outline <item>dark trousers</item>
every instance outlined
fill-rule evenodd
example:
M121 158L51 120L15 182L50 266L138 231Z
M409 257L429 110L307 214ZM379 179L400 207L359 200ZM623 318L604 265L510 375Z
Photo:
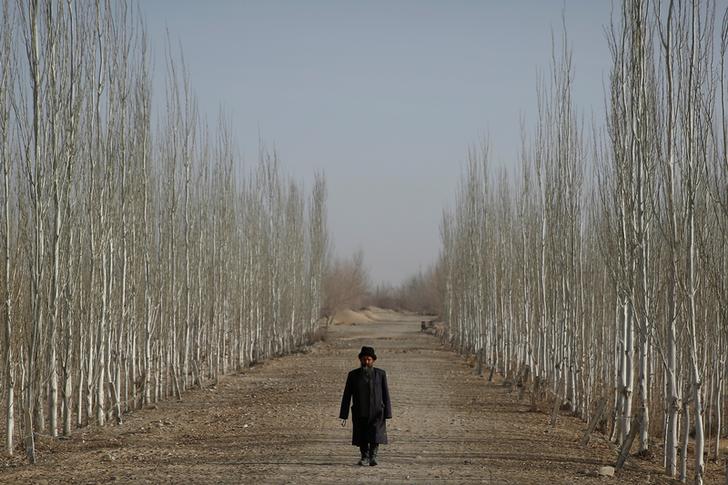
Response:
M372 452L376 452L378 450L378 446L380 446L376 443L367 443L369 444L364 444L359 446L362 456L365 456Z

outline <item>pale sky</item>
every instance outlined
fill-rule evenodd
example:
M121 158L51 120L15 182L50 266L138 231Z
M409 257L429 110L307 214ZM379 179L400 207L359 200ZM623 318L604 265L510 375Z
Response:
M328 185L329 227L336 255L347 256L362 248L373 280L396 284L437 260L440 246L439 225L443 208L451 206L468 147L489 138L493 163L516 166L520 147L520 117L531 128L535 123L538 73L549 71L552 32L560 36L563 12L573 52L576 102L584 116L603 112L603 88L610 64L604 30L610 19L612 4L610 0L524 1L332 0L248 1L146 0L139 3L155 47L155 75L163 75L164 28L181 44L199 106L213 125L220 105L230 113L237 141L248 165L255 163L259 137L278 150L285 171L309 185L315 170L324 171Z

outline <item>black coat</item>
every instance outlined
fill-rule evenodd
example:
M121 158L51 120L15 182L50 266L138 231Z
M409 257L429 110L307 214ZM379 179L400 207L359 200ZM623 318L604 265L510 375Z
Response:
M339 418L345 420L349 417L349 403L353 398L352 413L353 429L352 444L358 446L362 445L374 438L374 443L387 444L386 419L392 418L391 404L385 371L378 368L373 368L373 375L369 395L369 406L368 420L359 419L361 406L360 383L364 378L362 368L357 368L348 374L342 399ZM368 427L371 432L366 432Z

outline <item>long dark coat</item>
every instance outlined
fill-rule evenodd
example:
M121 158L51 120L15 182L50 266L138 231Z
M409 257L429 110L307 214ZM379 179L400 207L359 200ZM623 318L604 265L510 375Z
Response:
M349 417L349 404L353 397L352 414L353 430L352 445L359 446L364 445L373 438L375 443L382 444L387 444L386 419L392 419L391 404L385 370L374 368L369 395L370 399L368 423L358 418L362 397L359 392L359 382L364 379L362 368L357 368L348 374L342 399L339 418L345 420ZM373 434L367 431L373 428Z

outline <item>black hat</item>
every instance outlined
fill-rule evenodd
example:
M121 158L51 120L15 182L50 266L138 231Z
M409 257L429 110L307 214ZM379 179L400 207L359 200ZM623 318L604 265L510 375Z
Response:
M373 347L365 346L363 346L358 356L360 359L365 356L367 356L372 357L375 361L377 358Z

